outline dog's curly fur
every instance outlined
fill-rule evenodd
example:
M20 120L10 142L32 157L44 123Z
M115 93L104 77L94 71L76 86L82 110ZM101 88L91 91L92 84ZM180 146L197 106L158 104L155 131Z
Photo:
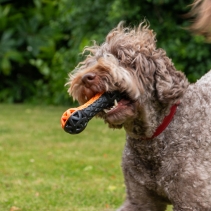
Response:
M101 46L96 45L86 48L90 53L84 61L80 63L74 72L70 76L69 83L69 93L78 101L83 104L97 93L118 90L126 94L124 99L120 100L117 107L107 112L100 112L99 116L112 128L124 128L127 135L122 165L127 192L126 202L118 211L165 211L167 204L173 204L174 211L211 211L211 82L211 72L207 73L203 78L190 86L183 72L177 71L163 49L157 49L155 35L144 21L136 28L124 28L122 22L107 35L105 42ZM173 120L161 134L155 138L150 138L169 112L171 106L180 102Z
M192 24L189 28L195 33L201 35L203 35L207 40L207 41L211 42L211 0L194 0L193 4L190 6L192 6L191 10L188 14L188 16L193 18L194 20Z

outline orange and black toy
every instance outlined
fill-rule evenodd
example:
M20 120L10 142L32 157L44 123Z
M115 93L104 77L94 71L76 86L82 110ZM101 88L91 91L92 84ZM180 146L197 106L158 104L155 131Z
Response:
M83 131L87 125L90 119L91 119L98 113L104 109L108 108L114 105L114 100L120 101L121 97L121 93L117 91L113 91L115 92L110 92L100 93L96 95L83 105L78 107L79 108L71 108L64 112L61 118L61 124L63 129L68 133L73 134L77 134Z

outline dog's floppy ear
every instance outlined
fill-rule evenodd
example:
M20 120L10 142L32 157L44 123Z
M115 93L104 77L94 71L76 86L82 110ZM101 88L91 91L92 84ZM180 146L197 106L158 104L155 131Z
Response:
M165 56L164 57L156 60L155 82L155 86L157 94L158 100L162 103L174 103L178 101L183 95L189 83L188 83L187 79L183 73L179 71L176 70L173 64L169 58Z

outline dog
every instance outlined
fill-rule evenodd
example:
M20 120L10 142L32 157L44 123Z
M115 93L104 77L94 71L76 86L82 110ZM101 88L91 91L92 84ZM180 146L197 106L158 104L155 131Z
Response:
M142 22L138 27L131 28L125 27L122 22L108 34L105 41L101 46L96 44L84 50L90 52L69 76L68 89L69 94L82 105L98 93L118 91L122 93L122 99L112 107L98 113L98 117L102 118L110 128L124 128L126 132L126 143L122 158L122 167L126 188L126 201L117 211L165 211L168 204L172 204L174 211L211 211L211 70L194 84L190 84L184 74L176 69L173 63L164 50L156 47L156 35L146 22Z

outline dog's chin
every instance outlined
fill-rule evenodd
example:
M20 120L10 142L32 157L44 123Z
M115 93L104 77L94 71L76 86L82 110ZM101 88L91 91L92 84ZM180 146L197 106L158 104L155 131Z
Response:
M104 109L104 111L100 112L97 116L104 119L105 122L108 123L109 127L111 128L115 128L119 129L122 128L127 121L132 119L135 115L135 104L130 101L123 99L119 101L118 104L109 109Z

